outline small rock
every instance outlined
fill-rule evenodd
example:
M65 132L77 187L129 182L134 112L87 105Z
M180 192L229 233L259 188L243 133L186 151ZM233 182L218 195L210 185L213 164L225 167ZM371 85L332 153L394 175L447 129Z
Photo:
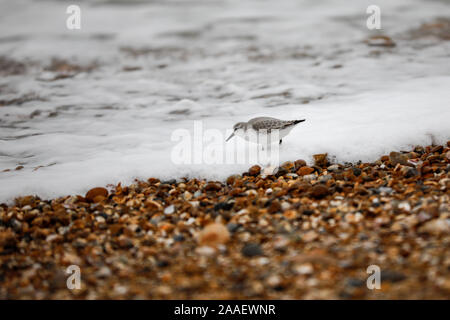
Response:
M236 232L240 227L241 226L240 224L232 223L228 223L227 226L228 231L232 233Z
M233 208L234 204L233 202L219 202L214 206L214 210L216 211L221 210L231 210Z
M199 190L197 190L194 194L194 198L197 198L202 195L202 192Z
M281 167L283 169L287 171L288 172L290 172L293 168L294 170L295 166L294 163L290 162L286 162L282 164Z
M396 166L397 164L406 165L408 164L408 159L407 155L397 152L391 152L389 155L389 160L392 166Z
M314 162L316 166L321 167L325 167L327 166L329 162L327 157L327 153L323 154L317 154L313 155L314 159Z
M312 173L313 171L314 173L314 168L306 166L301 167L298 171L297 169L297 174L300 176L304 176Z
M318 235L315 231L311 230L307 232L302 236L302 240L306 242L311 242L318 238Z
M307 165L305 160L299 159L300 160L296 160L294 163L295 170L297 170L302 167Z
M303 180L307 182L309 182L317 179L317 176L314 174L310 174L303 176Z
M200 233L198 237L198 240L201 245L207 245L205 246L215 247L221 244L225 244L229 240L230 236L228 229L223 224L217 223L213 223L206 226Z
M444 148L442 145L438 145L440 146L436 146L432 148L430 152L433 153L442 153L442 152Z
M261 171L261 167L257 165L252 166L249 170L249 175L253 176L257 176Z
M281 205L279 201L277 200L275 200L271 202L268 208L268 212L273 214L281 211Z
M415 168L407 167L405 167L401 169L401 173L403 174L405 178L409 178L418 176L419 174L418 170Z
M420 229L419 227L419 232L422 232L437 235L450 233L450 219L445 220L443 219L435 219L425 223Z
M366 42L369 46L384 47L395 47L396 45L395 43L390 37L382 35L374 35L376 36L372 36L366 40Z
M322 198L329 194L329 190L325 185L321 184L317 184L312 187L310 192L312 197L318 198Z
M352 167L352 169L353 175L357 177L361 175L362 171L360 168L356 167Z
M185 191L183 195L184 199L188 201L192 199L192 195L189 191Z
M410 205L407 201L402 201L404 202L399 203L398 208L401 209L406 210L404 211L409 211L411 210L411 206Z
M232 185L233 183L241 178L239 175L231 175L233 176L229 176L226 181L227 185Z
M281 208L283 211L287 210L291 208L291 204L289 202L285 201L284 200L281 204Z
M107 278L111 276L112 274L111 270L107 266L103 266L95 273L96 277L101 278Z
M302 275L306 275L313 274L314 270L314 268L312 264L310 263L305 263L298 265L294 267L294 271L298 274Z
M195 252L198 254L198 255L210 257L215 255L216 253L216 252L215 248L208 246L203 246L196 248Z
M208 182L208 183L204 188L205 191L220 191L222 189L222 185L218 182Z
M376 190L380 193L392 194L394 190L392 188L388 187L380 187Z
M340 169L339 165L335 164L333 165L332 165L328 167L327 168L328 171L335 172L339 171Z
M271 287L277 287L281 282L281 278L277 275L272 275L267 278L267 285Z
M151 200L146 200L145 203L144 202L146 208L150 210L160 210L162 209L162 205L155 201Z
M164 210L164 214L165 214L169 215L174 213L175 211L175 206L173 205L171 205L167 207Z
M319 183L325 183L329 181L329 180L333 178L331 175L322 175L324 176L320 176L318 180Z
M262 249L260 245L256 243L249 243L243 246L241 253L245 256L247 257L251 257L263 255L263 253Z
M97 187L90 190L86 193L85 197L88 201L93 202L98 202L107 197L108 196L108 192L107 189L101 187Z
M185 238L182 234L178 234L174 236L173 239L175 242L181 242L185 240Z

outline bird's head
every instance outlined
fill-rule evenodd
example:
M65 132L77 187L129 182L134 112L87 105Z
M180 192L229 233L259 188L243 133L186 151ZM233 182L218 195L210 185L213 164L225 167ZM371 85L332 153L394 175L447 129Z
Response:
M232 137L236 135L240 135L244 133L246 133L245 132L247 128L247 123L243 122L237 122L233 127L233 133L225 140L228 141L232 138Z

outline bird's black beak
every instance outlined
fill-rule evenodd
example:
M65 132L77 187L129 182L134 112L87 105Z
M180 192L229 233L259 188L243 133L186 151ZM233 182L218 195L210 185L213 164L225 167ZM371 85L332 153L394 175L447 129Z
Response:
M226 140L226 142L230 140L235 134L234 131Z

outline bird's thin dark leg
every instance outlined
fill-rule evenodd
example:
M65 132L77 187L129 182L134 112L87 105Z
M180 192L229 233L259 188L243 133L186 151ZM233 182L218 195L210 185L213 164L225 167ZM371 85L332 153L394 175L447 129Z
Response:
M282 144L282 139L280 139L279 142L279 144Z

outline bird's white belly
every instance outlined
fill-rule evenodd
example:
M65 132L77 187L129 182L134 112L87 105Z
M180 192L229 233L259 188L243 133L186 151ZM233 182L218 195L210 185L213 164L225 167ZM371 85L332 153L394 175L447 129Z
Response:
M259 132L259 134L254 130L247 130L246 132L242 132L236 133L239 137L251 142L263 144L267 144L267 141L272 141L272 143L279 142L279 140L283 138L289 134L293 127L289 127L281 130L278 130L276 134L274 131L273 131L269 133L264 133L263 131Z

